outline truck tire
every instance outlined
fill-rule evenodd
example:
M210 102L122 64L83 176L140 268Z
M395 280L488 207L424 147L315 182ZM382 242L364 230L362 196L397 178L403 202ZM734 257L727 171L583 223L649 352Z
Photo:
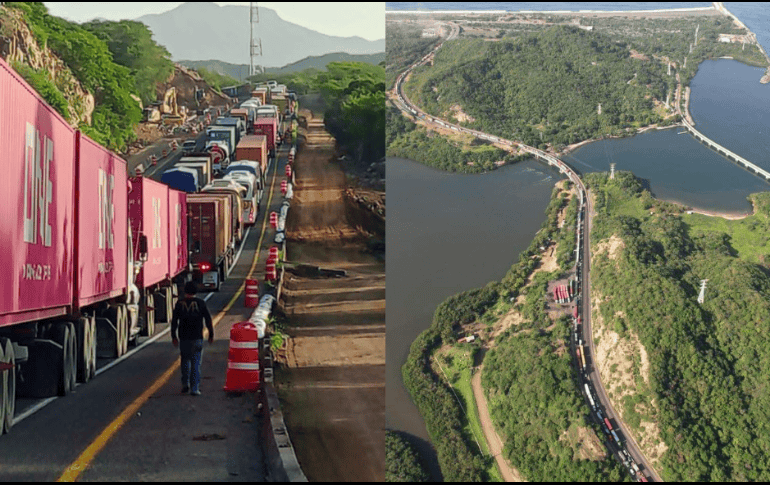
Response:
M165 303L166 317L163 322L170 324L172 319L173 309L175 305L175 301L174 299L172 286L165 288Z
M117 326L119 339L118 337L116 344L118 357L122 356L128 351L129 325L126 308L121 305L117 307Z
M92 315L88 318L91 331L92 339L91 346L89 350L89 380L94 377L95 377L97 368L97 340L96 319L95 315Z
M9 382L9 372L4 371L0 371L0 434L2 434L4 430L5 416L7 404L10 398L8 380ZM0 362L6 362L5 349L5 339L0 338Z
M180 292L180 287L184 286L183 285L182 283L172 283L171 289L172 297L172 301L171 306L172 312L171 316L173 317L173 310L175 307L177 302L178 302Z
M76 355L73 355L76 351L74 330L70 322L61 322L50 327L48 334L48 338L62 347L60 365L57 365L58 377L57 394L60 396L66 396L72 390L77 370Z
M68 368L69 370L67 376L69 380L68 385L70 391L75 390L77 379L77 372L78 350L75 326L73 322L68 322L65 324L68 329L68 340L67 340L69 352Z
M92 376L91 371L91 348L94 343L94 335L91 326L92 319L87 317L81 317L75 322L76 330L76 337L78 350L77 355L77 381L83 383L88 382Z
M154 303L155 303L153 295L151 293L146 295L146 311L144 317L144 323L141 334L143 336L152 336L155 331L155 311L149 309L154 307Z
M7 397L4 401L3 405L4 411L4 416L2 422L2 433L9 433L12 426L15 413L16 381L16 373L14 349L12 343L9 339L0 338L0 348L2 348L2 355L0 362L14 366L4 373L3 380L7 379L7 383L3 386L7 391Z

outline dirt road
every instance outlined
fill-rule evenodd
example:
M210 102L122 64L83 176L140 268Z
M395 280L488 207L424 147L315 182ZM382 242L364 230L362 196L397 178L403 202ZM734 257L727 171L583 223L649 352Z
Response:
M472 388L477 407L479 414L479 418L486 440L491 452L495 459L503 477L506 482L523 482L525 481L516 469L510 466L503 454L503 444L493 425L488 409L487 402L481 384L481 372L484 367L478 367L471 380Z
M323 122L305 111L308 122L304 143L299 150L295 164L295 194L287 224L287 260L347 271L347 276L335 278L315 278L286 273L281 303L289 322L288 333L291 337L278 379L279 390L290 435L303 471L310 481L385 481L384 445L385 439L385 273L384 254L372 253L370 240L384 240L384 225L370 212L345 196L346 177L334 162L334 141L324 129Z

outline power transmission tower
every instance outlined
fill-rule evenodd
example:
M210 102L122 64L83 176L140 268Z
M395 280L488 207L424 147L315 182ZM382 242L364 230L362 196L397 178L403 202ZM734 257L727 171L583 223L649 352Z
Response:
M610 175L610 179L614 179L615 169L616 163L611 163L610 166L611 171Z
M699 304L703 304L705 297L706 281L707 283L708 279L703 279L705 280L701 280L701 286L699 294L697 301Z
M259 19L258 2L250 2L250 23L251 27L250 46L250 75L260 74L264 72L260 62L260 58L262 55L261 39L258 30Z

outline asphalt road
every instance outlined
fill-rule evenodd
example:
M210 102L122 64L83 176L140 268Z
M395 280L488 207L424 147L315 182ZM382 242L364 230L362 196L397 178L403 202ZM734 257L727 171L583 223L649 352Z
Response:
M0 480L5 482L22 481L54 481L67 469L80 468L79 481L265 481L266 471L258 433L260 423L254 394L230 397L222 391L226 376L230 326L235 323L247 320L253 309L244 308L242 292L244 278L255 268L254 277L261 280L264 275L264 262L275 233L264 222L265 214L279 208L282 199L276 178L282 177L288 151L284 146L278 153L279 163L272 162L268 179L275 190L266 190L262 203L266 206L244 240L240 257L219 293L199 294L208 298L207 304L216 322L214 345L205 344L202 368L201 396L180 395L178 352L171 344L166 323L156 325L157 339L102 373L87 384L78 386L69 396L42 401L24 400L17 402L17 421L11 433L0 438ZM105 429L116 428L115 420L133 404L140 403L112 438L105 438ZM91 460L81 456L100 443L107 443ZM151 175L157 175L179 158L180 154L170 158ZM18 421L24 411L46 403L40 410ZM99 369L103 368L112 361L99 359ZM140 336L140 346L151 338ZM154 384L160 385L154 392L147 392Z

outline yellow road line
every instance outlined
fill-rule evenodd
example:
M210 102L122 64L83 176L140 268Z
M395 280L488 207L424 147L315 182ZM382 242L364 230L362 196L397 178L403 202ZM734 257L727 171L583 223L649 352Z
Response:
M144 392L137 398L113 420L77 458L74 462L67 467L62 475L58 478L57 482L74 482L93 460L103 449L112 438L130 418L134 416L137 412L152 395L165 385L180 365L180 360L176 359L172 365ZM226 306L217 314L212 323L215 327L236 302L245 288L245 280ZM250 278L253 273L257 263L267 224L268 217L265 213L259 240L248 276ZM278 162L276 157L274 170L266 211L270 206L273 198Z

